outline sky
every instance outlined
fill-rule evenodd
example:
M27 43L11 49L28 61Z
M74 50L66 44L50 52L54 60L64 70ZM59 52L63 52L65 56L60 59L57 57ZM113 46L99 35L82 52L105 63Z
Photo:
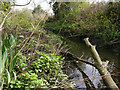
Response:
M36 7L38 5L40 5L43 10L47 11L49 8L50 7L49 2L51 0L32 0L30 4L26 6L15 6L14 9L17 9L22 10L24 8L28 8L33 10L35 6ZM21 5L27 4L30 0L15 0L15 3ZM51 9L50 8L49 13L53 13L53 10Z
M30 9L34 9L34 4L35 6L39 4L40 4L43 9L46 10L49 6L48 2L51 0L32 0L30 4L26 6L21 6L23 7L19 6L14 7L17 9L21 9L26 7ZM26 4L31 0L15 0L16 5L17 4L21 4L22 5Z
M47 11L49 8L50 7L49 2L51 0L32 0L30 4L26 6L15 6L14 9L17 9L22 10L22 8L28 8L33 10L35 5L35 8L37 5L40 5L43 10ZM31 0L15 0L15 3L18 4L22 4L22 5L26 4ZM110 0L90 0L89 0L91 4L93 1L95 2L99 2L104 1L106 2ZM53 10L51 8L48 13L51 14L53 14Z

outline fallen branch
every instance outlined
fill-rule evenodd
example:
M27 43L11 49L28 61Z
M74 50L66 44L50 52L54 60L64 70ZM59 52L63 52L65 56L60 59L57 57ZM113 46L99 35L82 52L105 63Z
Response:
M61 52L60 54L65 57L68 59L66 60L73 60L80 61L87 64L91 65L97 68L95 65L87 60L81 59L73 55L72 53L68 52Z
M90 38L85 38L84 40L86 44L90 49L92 55L94 59L94 63L95 61L94 66L97 67L98 70L101 75L104 75L104 77L102 77L104 82L105 82L105 85L111 89L114 89L119 90L118 86L116 84L113 80L110 74L107 69L107 64L108 66L109 61L103 62L100 57L97 51L96 50L96 46L94 46L90 43L88 39Z

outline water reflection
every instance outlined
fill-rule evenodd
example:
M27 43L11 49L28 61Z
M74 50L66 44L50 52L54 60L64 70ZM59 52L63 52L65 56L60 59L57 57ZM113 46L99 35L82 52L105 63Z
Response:
M85 74L86 72L87 77L88 75L90 79L93 83L96 88L98 88L99 83L101 85L102 84L101 81L102 80L98 71L96 68L90 65L83 63L81 67L84 72ZM84 68L84 69L83 70L83 68Z

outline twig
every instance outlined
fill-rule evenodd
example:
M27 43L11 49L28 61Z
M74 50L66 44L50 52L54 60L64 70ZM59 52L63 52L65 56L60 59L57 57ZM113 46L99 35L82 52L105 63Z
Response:
M5 17L2 22L0 26L0 31L2 31L2 28L8 15L10 14L12 10L9 11L9 12Z

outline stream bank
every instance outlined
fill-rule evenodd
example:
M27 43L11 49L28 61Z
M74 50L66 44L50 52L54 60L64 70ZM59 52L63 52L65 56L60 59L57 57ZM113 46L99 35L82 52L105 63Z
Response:
M76 41L79 42L84 42L83 39L89 37L89 39L92 44L97 46L98 47L106 49L110 49L114 51L116 53L120 54L120 42L119 41L116 43L110 42L106 40L104 40L100 37L102 36L97 36L93 34L90 34L86 32L87 33L77 33L73 31L62 31L64 30L58 31L49 29L45 27L45 29L48 33L49 31L61 36L64 38L68 39L69 40L73 40L71 41L75 40L76 43Z

